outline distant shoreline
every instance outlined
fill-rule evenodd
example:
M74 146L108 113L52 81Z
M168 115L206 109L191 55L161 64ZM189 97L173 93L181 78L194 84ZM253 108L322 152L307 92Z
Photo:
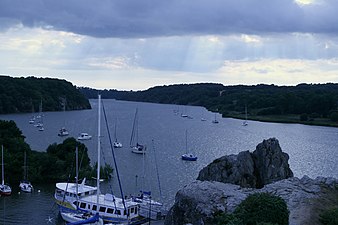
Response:
M248 121L270 122L279 123L286 123L299 124L308 125L319 126L334 127L338 127L338 123L325 118L313 118L312 120L306 121L300 121L299 119L300 115L269 115L267 116L248 116ZM226 118L230 118L246 120L244 115L226 114L228 115L222 115L222 117Z

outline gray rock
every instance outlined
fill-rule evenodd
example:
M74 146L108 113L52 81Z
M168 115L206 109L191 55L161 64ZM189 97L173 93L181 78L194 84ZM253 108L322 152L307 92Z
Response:
M288 154L282 152L278 140L275 138L270 138L257 145L256 149L252 154L248 151L241 152L237 155L224 156L214 161L200 171L197 180L206 181L215 181L240 185L242 187L248 187L261 188L266 184L291 177L293 177L293 173L290 168L288 162L289 157Z
M307 213L310 213L309 208L309 204L310 200L314 200L322 197L322 186L335 191L333 186L338 184L337 180L333 178L317 179L311 179L305 176L301 179L295 177L279 181L266 185L262 189L242 188L240 186L226 183L203 181L195 181L177 192L175 199L175 203L167 215L165 225L181 225L190 223L194 225L209 225L213 224L214 215L219 212L232 213L235 209L248 195L259 192L269 192L281 197L286 201L290 212L289 221L290 225L308 224L308 220ZM330 185L326 184L329 179Z

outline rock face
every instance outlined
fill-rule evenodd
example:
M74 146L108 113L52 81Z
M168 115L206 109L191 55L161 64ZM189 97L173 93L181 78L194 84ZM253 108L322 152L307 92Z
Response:
M215 181L240 185L242 187L246 187L261 188L265 185L276 181L293 177L293 173L290 168L288 162L289 157L287 153L282 152L278 140L275 138L270 138L257 145L256 149L252 154L249 151L241 152L237 155L224 156L214 161L206 167L201 170L197 179L203 181Z
M319 177L315 179L311 179L305 176L301 179L295 177L283 180L264 186L262 189L242 188L240 186L226 183L203 181L196 181L186 186L176 193L175 203L169 212L166 218L165 225L181 225L186 224L201 225L214 224L213 219L215 214L220 212L229 213L233 212L238 205L249 195L258 192L269 192L281 197L286 201L290 212L289 221L289 225L318 224L313 218L319 217L311 209L315 202L322 201L331 201L335 198L338 205L338 193L334 186L338 184L337 179ZM331 193L325 197L325 193Z
M334 178L327 178L319 177L315 179L311 179L305 176L301 179L293 177L293 174L288 164L288 155L282 152L277 139L271 138L257 145L256 149L252 154L249 151L241 152L237 155L233 155L225 156L215 160L206 167L201 170L196 181L186 186L176 193L175 203L168 213L166 218L165 225L181 225L185 224L202 225L215 224L214 217L216 213L232 213L239 204L249 195L258 192L269 192L281 197L286 201L290 212L289 221L289 225L295 225L318 224L319 213L324 209L331 206L338 207L338 181Z

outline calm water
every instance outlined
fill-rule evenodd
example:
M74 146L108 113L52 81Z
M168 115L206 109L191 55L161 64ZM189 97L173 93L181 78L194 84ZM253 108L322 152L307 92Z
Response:
M221 156L247 150L253 151L258 143L267 138L276 137L279 141L283 151L288 153L290 157L289 163L296 177L307 175L313 178L320 176L330 176L338 178L338 128L333 128L292 124L265 123L250 121L248 126L243 127L241 120L222 118L218 115L219 124L212 124L210 120L214 119L214 114L200 107L166 105L108 100L104 100L109 127L112 137L114 133L114 125L117 118L117 137L124 147L115 151L118 166L121 177L124 195L134 194L143 188L152 190L154 198L160 199L155 165L157 162L160 180L163 201L168 209L173 202L176 192L185 185L196 179L199 170L215 159ZM44 152L50 143L60 143L65 139L57 136L58 129L65 125L70 132L70 136L77 137L80 132L86 132L93 136L92 140L84 141L88 148L93 163L97 159L97 101L91 100L93 110L88 110L65 112L46 112L44 117L45 131L41 132L27 122L32 114L22 114L0 115L0 119L15 121L25 136L32 149ZM0 214L2 219L0 224L28 224L48 224L62 224L57 218L57 209L53 201L53 195L54 185L35 186L41 193L36 192L31 194L17 194L17 189L11 197L0 199ZM138 108L139 120L139 143L147 144L148 152L144 160L142 155L133 154L128 147L136 108ZM102 121L102 161L112 164L112 154L109 144L106 126ZM199 156L198 162L185 162L180 159L181 154L185 153L185 133L188 129L188 149ZM105 192L110 192L112 186L113 193L120 196L115 173L112 184L103 183L101 190ZM174 109L193 117L193 119L184 118L175 114ZM208 121L201 121L201 117L205 117ZM48 218L52 219L52 223L48 222Z

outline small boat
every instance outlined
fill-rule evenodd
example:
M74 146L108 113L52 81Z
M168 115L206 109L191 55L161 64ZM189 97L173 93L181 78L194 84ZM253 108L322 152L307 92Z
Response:
M212 119L212 123L216 124L220 122L216 119L216 114L215 112L215 117L213 121Z
M22 191L27 193L31 193L33 190L33 186L28 180L28 172L26 158L27 158L26 155L26 150L24 153L24 167L23 165L24 171L24 179L21 181L20 182L19 186L21 190Z
M63 137L64 136L68 136L69 134L69 133L65 127L62 127L59 131L58 136Z
M137 143L135 146L131 147L132 148L132 152L138 154L145 154L146 152L146 146L142 145Z
M60 214L63 220L69 222L68 225L78 225L82 224L93 225L102 225L104 224L102 219L100 218L98 213L97 212L94 216L90 213L77 213L65 212L61 212Z
M138 143L138 109L136 109L133 125L130 142L130 147L133 153L140 154L145 154L146 152L146 146Z
M29 120L29 124L34 124L35 122L35 117L34 116Z
M20 184L19 186L21 190L22 191L27 193L31 193L33 191L33 187L31 183L30 182L26 180L22 180L21 182L20 180Z
M192 153L188 153L188 149L187 142L188 144L187 139L187 129L186 131L186 153L181 156L181 159L187 161L195 161L197 160L197 156L196 156Z
M4 177L4 161L3 148L3 144L2 147L2 183L0 185L0 195L3 196L7 196L11 195L11 193L12 191L10 186L5 184Z
M118 142L115 141L113 144L114 148L122 148L122 146L123 148L122 143Z
M40 131L44 131L44 127L42 123L41 127L40 125L38 129Z
M191 153L187 153L182 155L182 160L189 161L196 161L197 160L197 156L196 156Z
M115 125L115 133L114 131L115 140L113 144L114 148L122 148L122 143L118 142L117 137L117 120L116 118Z
M141 195L133 198L133 201L139 204L140 208L139 209L139 215L145 218L149 218L149 217L153 220L157 220L164 216L163 213L163 204L159 202L152 200L151 196L151 192L141 191L142 192Z
M89 140L93 137L87 133L81 133L79 137L76 139L81 140Z

